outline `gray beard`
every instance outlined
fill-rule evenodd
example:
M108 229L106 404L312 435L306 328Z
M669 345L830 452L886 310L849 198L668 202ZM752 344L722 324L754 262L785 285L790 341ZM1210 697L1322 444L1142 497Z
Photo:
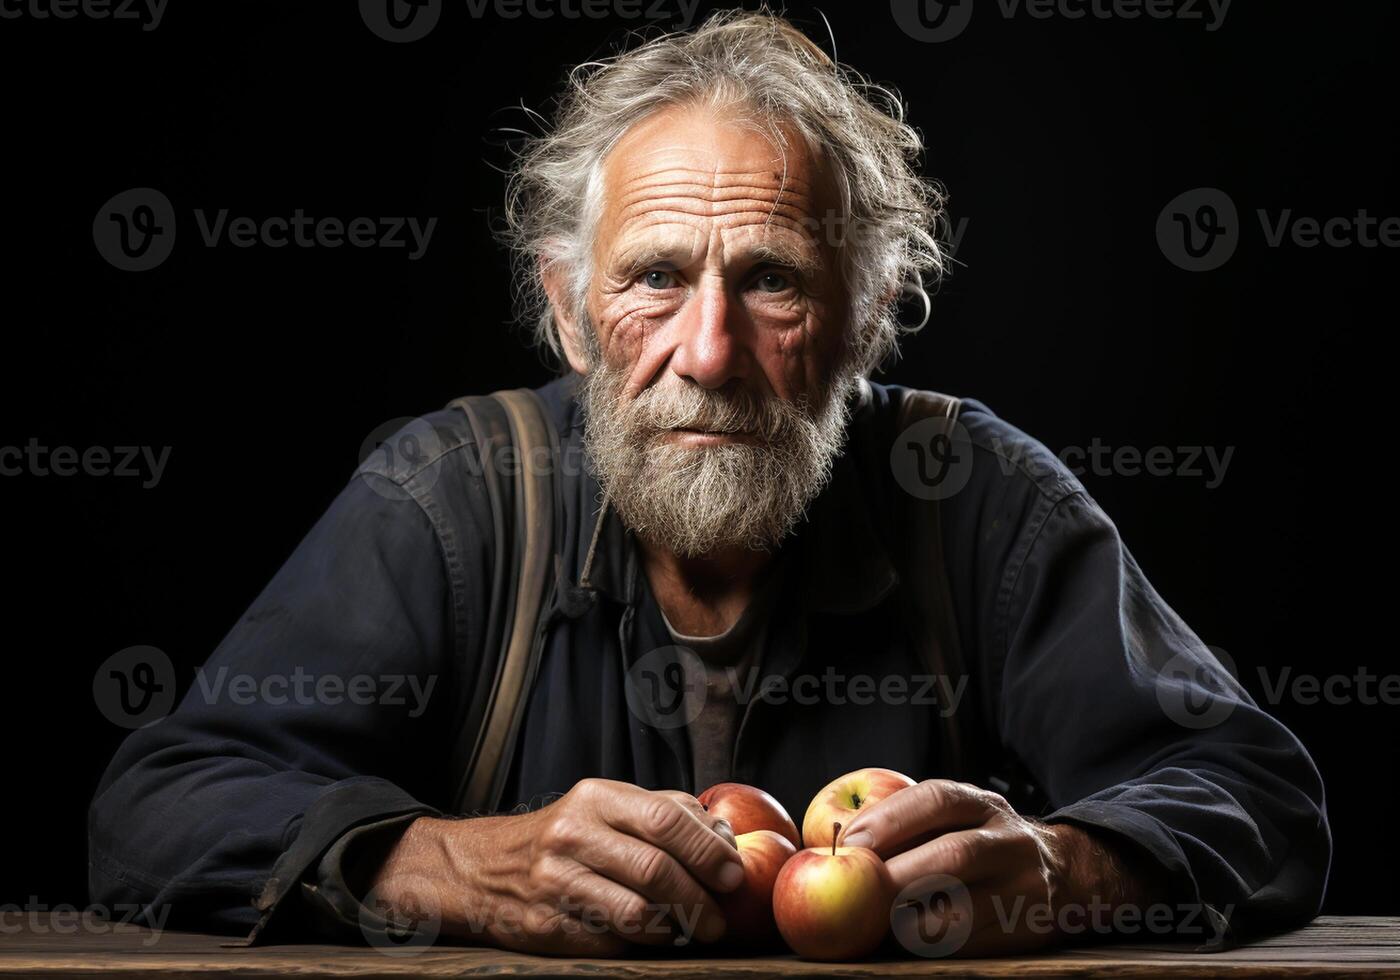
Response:
M737 381L717 390L670 378L624 403L622 393L628 376L595 356L578 395L585 414L584 445L601 484L625 525L645 540L682 557L698 557L731 548L771 551L784 539L830 479L834 462L844 446L852 396L859 384L859 375L848 368L839 371L815 411L805 397L795 401L757 395ZM684 445L666 438L665 431L676 428L754 432L756 441L708 445Z

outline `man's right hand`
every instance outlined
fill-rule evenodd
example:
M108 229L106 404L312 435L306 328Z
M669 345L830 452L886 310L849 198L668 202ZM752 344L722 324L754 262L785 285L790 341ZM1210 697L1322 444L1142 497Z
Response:
M438 916L441 935L527 952L577 956L617 956L631 943L669 944L682 940L715 941L726 928L713 894L731 891L744 879L741 862L728 821L713 818L693 796L677 791L650 791L622 782L586 778L550 806L525 814L464 819L418 818L389 853L373 880L367 903L399 920L425 913Z

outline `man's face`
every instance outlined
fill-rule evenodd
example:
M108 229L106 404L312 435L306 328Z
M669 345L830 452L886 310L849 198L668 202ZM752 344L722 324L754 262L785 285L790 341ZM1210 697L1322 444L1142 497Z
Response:
M839 204L829 173L798 138L781 149L756 128L702 109L669 109L636 126L611 152L603 168L604 206L593 249L595 272L582 325L590 359L584 397L592 458L624 521L646 537L683 555L704 554L722 546L765 547L777 544L824 482L845 435L845 402L855 380L846 351L847 304L831 236L823 234Z

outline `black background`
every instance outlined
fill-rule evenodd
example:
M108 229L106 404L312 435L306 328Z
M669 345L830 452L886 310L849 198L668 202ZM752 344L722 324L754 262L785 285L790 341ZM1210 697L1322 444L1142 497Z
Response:
M102 718L91 694L95 668L120 648L151 643L171 655L183 686L352 473L364 438L387 420L431 411L458 394L542 383L551 372L511 324L508 264L488 233L502 199L500 127L530 125L518 106L545 108L568 66L606 52L632 28L678 23L675 3L662 19L472 16L466 0L448 0L435 31L413 44L391 44L368 31L353 3L170 3L156 30L118 19L0 19L5 186L2 446L171 446L162 481L146 490L138 477L1 476L7 726L1 903L85 901L85 804L124 731ZM935 45L908 38L882 3L828 7L841 59L900 89L928 143L927 173L945 182L963 232L956 271L936 299L933 321L882 379L974 396L1050 446L1235 447L1224 481L1211 490L1202 476L1083 475L1159 591L1207 643L1228 651L1257 700L1265 696L1258 674L1394 674L1389 530L1393 521L1390 354L1395 249L1267 247L1255 209L1312 216L1397 216L1393 4L1302 4L1237 0L1217 31L1200 21L1004 16L987 0L961 37ZM1336 849L1326 911L1397 914L1393 788L1400 768L1395 705L1307 705L1287 697L1273 709L1301 736L1324 772ZM405 249L205 247L191 214L224 208L234 215L439 219L425 256L410 262ZM173 201L180 229L171 258L147 273L114 269L94 248L92 221L108 198L131 187L157 187ZM1239 251L1219 270L1187 273L1165 260L1153 230L1167 201L1197 186L1226 190L1241 212ZM815 7L794 4L787 12L830 46Z

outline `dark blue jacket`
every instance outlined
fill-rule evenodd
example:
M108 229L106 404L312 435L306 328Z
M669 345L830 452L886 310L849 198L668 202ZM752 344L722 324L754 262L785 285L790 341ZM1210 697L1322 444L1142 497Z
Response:
M417 815L450 812L462 769L455 753L464 695L480 687L495 557L477 450L463 416L454 410L430 414L431 449L410 472L389 470L377 455L365 463L215 652L175 712L126 739L102 780L89 811L90 886L94 902L156 905L178 926L228 932L353 916L337 866L355 829L401 827ZM946 563L970 682L962 693L989 758L1017 761L1043 795L1046 819L1072 820L1137 843L1170 872L1175 900L1226 912L1237 929L1273 928L1312 918L1322 899L1332 849L1319 774L1298 739L1255 704L1148 582L1106 515L1051 451L968 399L961 418L973 448L966 486L942 502ZM770 790L799 820L814 792L843 771L882 765L918 778L939 777L937 711L910 683L901 697L880 697L881 681L920 673L896 626L899 589L889 437L892 387L871 383L864 390L833 478L782 550L787 574L760 671L789 695L754 698L747 704L734 754L735 778ZM609 509L584 579L601 494L588 468L565 466L561 581L501 808L538 805L589 776L696 792L684 731L645 724L627 705L627 667L670 640L630 535ZM568 458L581 459L581 418L572 374L540 388ZM234 676L289 678L299 668L304 677L342 680L313 697L229 695Z

